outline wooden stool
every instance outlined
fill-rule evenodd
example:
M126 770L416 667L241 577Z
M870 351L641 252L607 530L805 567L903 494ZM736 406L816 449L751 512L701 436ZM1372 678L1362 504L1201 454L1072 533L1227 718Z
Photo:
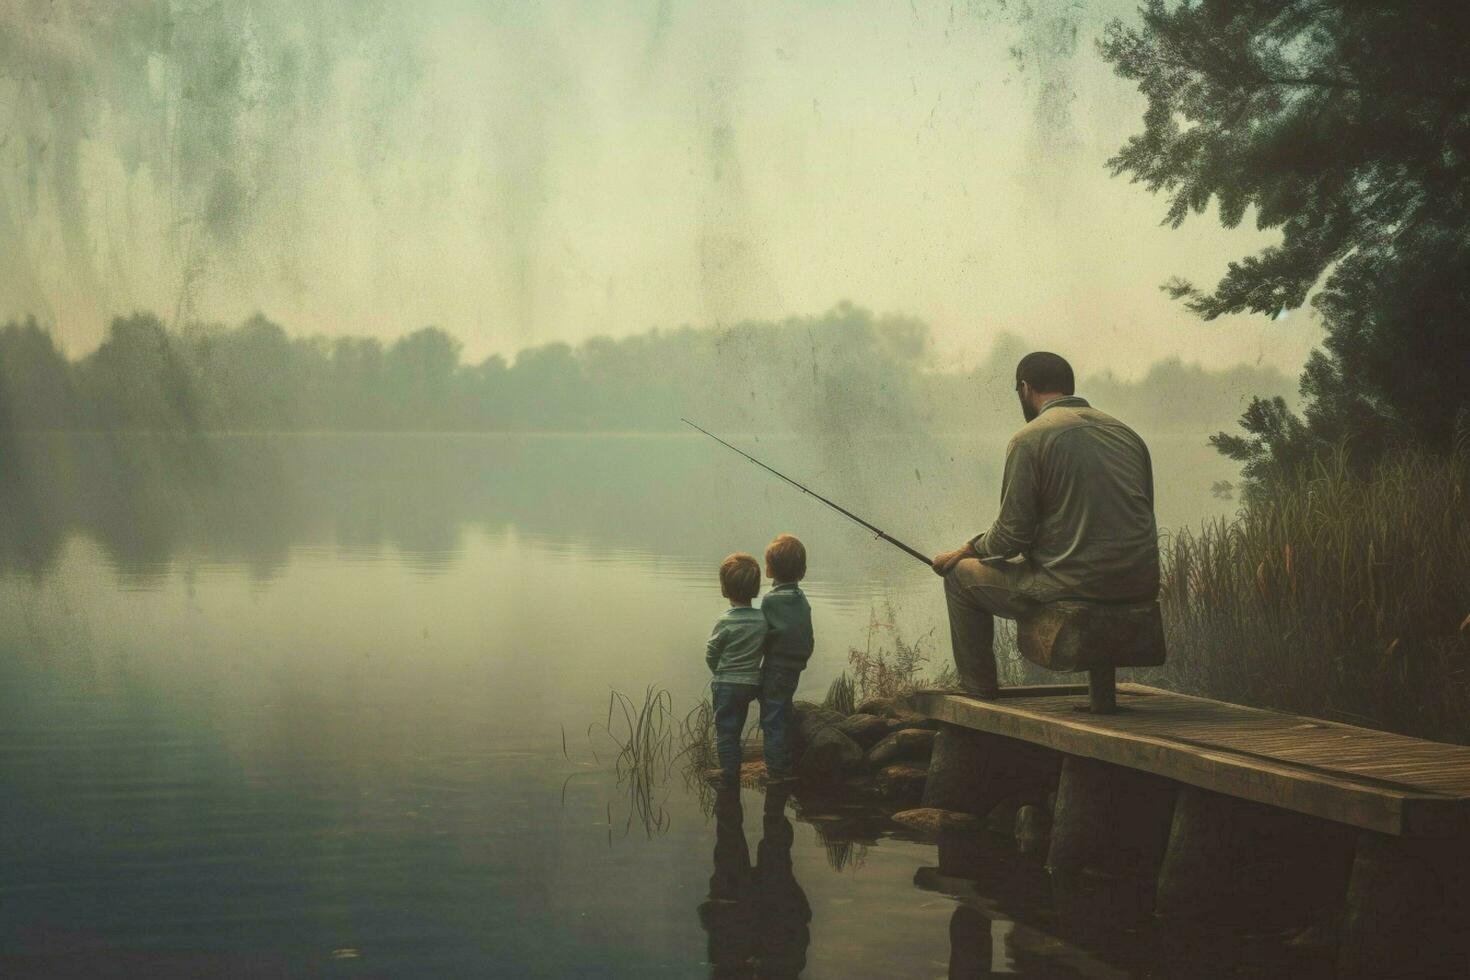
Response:
M1089 675L1089 710L1100 715L1116 712L1116 669L1121 667L1162 665L1165 661L1165 643L1160 606L1155 601L1119 604L1065 600L1042 604L1018 621L1018 646L1024 658L1042 667L1059 671L1087 671Z

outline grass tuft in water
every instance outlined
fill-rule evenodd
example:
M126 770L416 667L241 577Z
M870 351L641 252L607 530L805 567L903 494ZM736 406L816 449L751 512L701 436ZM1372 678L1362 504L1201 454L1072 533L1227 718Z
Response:
M650 837L668 830L670 818L666 806L674 774L677 770L685 787L695 793L706 816L712 815L716 792L707 775L720 767L715 738L713 706L707 696L696 703L681 719L674 714L672 693L657 685L649 685L640 704L621 692L611 691L607 720L588 727L589 742L596 737L610 741L617 751L611 762L618 786L627 790L629 805L625 834L636 820ZM749 758L760 744L758 724L753 718L744 738L744 754Z
M840 873L850 868L855 871L861 869L866 863L868 845L849 840L822 838L822 843L828 865L833 870Z
M715 736L713 707L709 697L704 697L687 713L680 725L679 740L680 746L678 755L683 783L686 788L695 793L706 818L712 814L716 796L715 791L706 778L708 772L719 767Z
M669 817L666 807L669 778L677 756L674 746L677 725L673 710L673 697L667 690L651 684L646 690L641 705L620 691L611 691L606 723L589 726L589 739L598 732L615 746L617 751L612 763L618 785L627 790L629 805L628 817L624 829L627 834L636 818L649 838L668 829Z

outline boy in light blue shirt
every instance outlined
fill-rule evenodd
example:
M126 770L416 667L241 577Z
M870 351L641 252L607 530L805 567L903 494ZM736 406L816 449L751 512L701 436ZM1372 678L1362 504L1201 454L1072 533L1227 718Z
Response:
M742 759L741 738L750 704L761 695L763 649L766 641L767 621L762 611L751 607L751 601L758 595L762 569L751 555L736 552L722 562L719 573L722 593L730 602L730 607L718 620L707 644L706 661L713 675L712 694L717 752L724 782L737 785Z

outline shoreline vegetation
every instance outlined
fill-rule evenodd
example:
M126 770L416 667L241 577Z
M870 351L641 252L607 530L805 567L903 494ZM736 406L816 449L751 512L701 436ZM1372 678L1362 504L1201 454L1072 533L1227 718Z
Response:
M1389 452L1364 473L1341 450L1300 467L1290 480L1257 486L1234 517L1213 519L1162 537L1162 602L1169 658L1163 667L1132 669L1125 678L1210 698L1386 730L1437 741L1470 744L1470 447L1462 443L1448 456L1408 446ZM823 706L850 714L852 705L871 697L897 697L922 686L951 686L955 679L948 655L929 633L906 643L890 610L871 621L866 648L849 651L850 668L831 684ZM1001 619L995 634L998 665L1003 685L1053 683L1079 676L1046 671L1023 660L1016 649L1014 625Z
M460 341L432 326L386 342L374 337L296 337L259 314L234 327L190 323L175 331L148 312L115 318L98 348L69 359L49 332L32 319L0 325L0 432L50 430L186 432L445 432L638 433L683 431L680 416L693 416L731 432L852 434L969 432L1014 429L1015 402L1006 380L1028 347L1020 337L998 333L986 358L969 371L948 368L934 353L927 325L915 319L872 312L844 303L818 316L716 327L656 330L615 340L599 336L576 346L554 343L525 348L510 359L495 354L476 364L462 362ZM1202 436L1237 417L1247 404L1247 392L1286 392L1291 382L1278 371L1242 365L1214 371L1166 358L1132 382L1101 372L1084 379L1083 390L1099 404L1144 429Z
M1343 450L1299 468L1291 480L1255 488L1234 518L1218 518L1161 539L1161 598L1169 656L1163 667L1131 669L1125 678L1185 693L1452 743L1470 744L1470 454L1463 445L1448 456L1406 446L1386 454L1368 472L1358 472ZM909 645L895 634L888 642L850 653L853 671L834 682L826 704L839 709L870 692L893 697L922 686L947 686L953 679L946 652L930 658L931 636ZM1001 620L996 631L997 659L1003 685L1054 683L1081 676L1050 672L1023 661L1015 647L1014 625Z
M1470 454L1463 445L1449 456L1405 446L1386 455L1367 473L1356 472L1343 450L1302 467L1291 481L1259 487L1234 517L1209 520L1161 539L1161 594L1169 656L1163 667L1134 669L1125 678L1199 696L1385 730L1437 741L1470 745ZM909 643L898 633L892 608L870 622L866 647L849 651L849 668L831 683L821 706L847 714L869 697L897 698L918 688L954 686L953 666L930 632ZM996 651L1002 685L1058 683L1081 675L1053 673L1024 661L1016 649L1014 624L997 622Z
M1169 644L1169 663L1134 676L1184 692L1386 729L1428 739L1470 744L1470 454L1459 450L1445 456L1407 447L1387 454L1366 474L1356 474L1342 451L1303 467L1288 481L1251 495L1236 519L1207 521L1196 530L1179 532L1163 542L1164 577L1161 595Z
M1212 520L1161 541L1164 573L1161 594L1170 656L1164 667L1134 670L1130 678L1195 695L1470 745L1470 468L1470 455L1461 448L1448 457L1406 447L1383 458L1366 476L1354 472L1344 451L1301 468L1290 483L1275 484L1250 495L1236 518ZM956 686L957 677L931 631L906 642L891 606L871 616L864 647L849 649L849 667L832 681L820 703L801 701L797 725L803 793L861 804L888 818L920 800L933 735L894 712L891 707L916 688ZM617 776L631 796L629 825L636 814L650 836L664 829L661 804L649 806L649 799L675 768L708 807L711 794L702 777L715 765L709 699L700 700L676 727L669 692L650 687L640 713L630 699L614 693L626 717ZM1066 677L1024 662L1016 649L1014 625L997 623L997 662L1004 686L1054 682ZM1021 844L1031 832L1044 834L1050 811L1032 806L988 817L992 830L1014 833ZM757 729L747 731L742 783L763 784ZM639 732L660 731L663 744L648 751ZM623 758L639 758L638 772L626 772ZM915 752L898 751L898 742L913 737Z
M822 316L708 329L686 328L579 345L551 344L473 365L460 364L458 341L431 327L386 344L371 338L294 338L259 315L234 328L194 325L172 332L147 313L117 319L97 351L70 361L35 321L0 326L0 449L14 432L84 428L107 432L387 432L646 435L680 431L678 416L689 413L729 430L816 435L840 443L855 437L1016 428L1014 399L1005 383L1025 343L1000 335L986 361L969 372L937 369L924 323L841 304ZM1132 676L1186 692L1470 745L1470 439L1459 439L1448 454L1402 445L1384 450L1370 467L1339 449L1247 483L1237 516L1178 531L1162 541L1169 663ZM1164 360L1135 383L1097 374L1078 389L1133 425L1201 437L1240 411L1248 393L1285 386L1277 372L1242 367L1219 373ZM1001 668L1008 684L1056 678L1020 662L1001 630ZM861 701L863 670L890 671L891 660L852 666ZM906 661L894 684L919 683L916 661ZM27 479L12 468L4 482Z

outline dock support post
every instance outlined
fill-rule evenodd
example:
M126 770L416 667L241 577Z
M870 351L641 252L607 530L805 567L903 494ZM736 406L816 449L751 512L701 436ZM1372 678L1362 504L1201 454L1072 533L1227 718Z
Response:
M1398 838L1366 831L1360 833L1349 885L1340 936L1338 975L1343 978L1470 976L1470 936L1466 933L1464 919L1470 900L1465 874L1469 848L1465 840L1423 840Z
M1069 754L1064 757L1054 813L1051 843L1047 860L1048 870L1066 872L1090 869L1110 874L1125 875L1139 874L1151 880L1162 857L1174 807L1175 785L1151 774Z
M984 793L978 777L983 772L987 735L949 724L942 724L934 740L922 803L926 807L970 813L985 813Z
M1117 712L1116 697L1116 670L1113 666L1093 667L1088 672L1089 696L1089 711L1094 714L1112 714Z
M1041 802L1055 785L1060 758L1054 751L1034 744L944 723L936 734L922 802L922 806L969 813L984 816L998 803L1009 797L1024 802Z
M992 976L993 937L991 921L973 908L960 903L955 909L952 915L949 928L951 948L949 966L949 976L953 978L973 978Z
M1314 917L1329 925L1322 912L1338 908L1347 886L1356 832L1347 826L1185 785L1179 789L1167 846L1157 883L1156 912L1165 919L1211 926L1223 925L1275 929L1312 924Z
M1052 834L1047 859L1053 905L1070 928L1112 936L1145 920L1152 912L1155 874L1166 839L1176 790L1170 782L1146 773L1078 756L1064 756L1054 813Z

